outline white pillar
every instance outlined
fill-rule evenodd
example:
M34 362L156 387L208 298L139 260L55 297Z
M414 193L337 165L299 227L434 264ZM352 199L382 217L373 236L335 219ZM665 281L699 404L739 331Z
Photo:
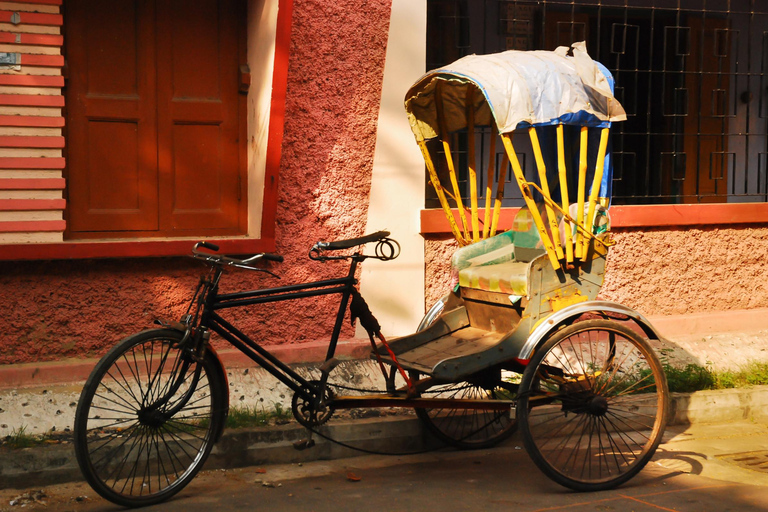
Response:
M386 262L369 260L364 263L361 280L361 290L372 311L381 324L385 336L402 335L414 332L424 313L424 241L420 233L419 213L424 204L424 163L408 123L403 105L404 96L409 87L425 72L426 52L426 0L393 0L383 82L367 224L367 233L387 228L401 245L402 251L398 259ZM364 333L358 329L358 337Z
M247 61L251 75L251 82L248 93L248 126L247 130L248 150L248 216L249 236L258 238L261 234L262 212L263 197L271 103L273 72L275 60L276 30L279 0L248 0L248 20Z

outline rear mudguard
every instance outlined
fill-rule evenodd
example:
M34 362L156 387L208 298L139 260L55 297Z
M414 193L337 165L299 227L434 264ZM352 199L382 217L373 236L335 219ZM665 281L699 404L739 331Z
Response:
M580 316L587 313L606 313L622 315L627 317L627 321L633 321L645 334L649 339L660 340L661 336L658 332L642 314L628 307L618 303L607 301L586 301L567 307L552 314L534 328L521 348L518 358L525 360L530 359L535 350L549 338L552 334L563 326L571 324Z
M209 344L206 348L206 357L211 359L213 363L214 369L218 377L224 384L223 402L224 406L222 428L215 435L214 443L218 441L222 434L228 417L229 409L229 384L227 375L220 357L214 348ZM187 326L180 322L157 319L155 323L165 328L174 330L186 334Z

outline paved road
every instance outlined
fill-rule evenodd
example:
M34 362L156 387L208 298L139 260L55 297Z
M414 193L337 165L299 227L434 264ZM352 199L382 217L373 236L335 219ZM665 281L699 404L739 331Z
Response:
M391 511L438 510L447 512L471 510L494 511L654 511L665 510L701 512L752 511L768 510L768 473L739 467L733 460L756 458L768 453L768 426L753 422L677 429L669 432L655 458L638 477L618 489L599 493L573 493L551 482L532 464L516 436L500 448L473 452L444 451L415 456L395 457L370 456L334 461L204 472L175 498L164 504L142 509L193 512L260 510L279 511ZM100 511L121 510L97 498L83 483L45 487L45 504L32 502L23 510ZM3 491L0 495L0 510L21 510L19 506L9 507L9 500L21 495L22 491ZM747 453L753 458L732 456Z

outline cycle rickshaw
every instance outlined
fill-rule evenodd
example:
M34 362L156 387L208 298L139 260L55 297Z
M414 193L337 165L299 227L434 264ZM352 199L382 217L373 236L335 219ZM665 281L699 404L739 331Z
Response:
M226 294L217 291L224 270L231 267L260 270L259 260L282 261L278 255L260 254L243 260L216 254L217 247L201 241L193 255L209 265L182 320L126 338L103 357L86 383L76 411L75 446L80 467L92 487L107 499L130 507L160 502L178 492L194 477L222 432L229 404L225 371L209 339L214 332L254 360L293 390L292 411L299 422L315 433L336 409L366 407L413 407L428 429L445 442L460 448L489 447L504 440L520 427L527 452L548 477L571 489L586 491L609 489L630 480L649 461L661 441L668 414L668 391L661 364L646 339L660 339L644 316L620 304L597 300L611 243L609 205L611 172L609 142L610 124L626 117L613 95L610 73L588 56L582 43L552 52L516 52L467 57L425 75L408 92L404 104L431 181L460 247L452 258L455 286L429 310L414 334L387 341L356 288L355 269L365 258L393 259L400 249L386 231L336 242L317 242L309 256L319 261L350 261L347 276L336 279ZM327 356L317 380L304 379L221 316L227 309L329 294L342 296ZM382 392L344 397L328 381L337 362L334 353L348 305L370 335L375 357L388 383ZM498 230L510 171L524 204L516 213L511 230ZM536 164L530 180L521 161L526 156ZM374 254L365 254L365 244L376 244ZM458 141L466 148L457 156Z

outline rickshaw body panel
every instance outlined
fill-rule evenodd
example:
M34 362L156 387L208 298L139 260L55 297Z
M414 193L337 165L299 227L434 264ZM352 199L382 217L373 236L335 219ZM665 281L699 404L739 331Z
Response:
M492 332L507 330L503 335L495 338L497 342L483 350L480 343L476 351L460 357L448 357L434 366L431 372L432 377L441 381L455 381L504 361L529 359L531 351L526 349L533 334L538 333L537 342L546 339L546 335L556 329L549 329L548 319L558 313L574 309L582 304L593 303L598 295L603 281L607 251L595 249L586 263L567 269L554 270L546 254L540 255L531 262L528 271L528 297L507 296L507 306L502 306L496 298L503 294L487 293L487 297L478 296L478 290L461 288L461 297L472 321L471 326ZM559 320L555 325L558 329L564 322ZM566 315L566 319L572 319L572 315Z

